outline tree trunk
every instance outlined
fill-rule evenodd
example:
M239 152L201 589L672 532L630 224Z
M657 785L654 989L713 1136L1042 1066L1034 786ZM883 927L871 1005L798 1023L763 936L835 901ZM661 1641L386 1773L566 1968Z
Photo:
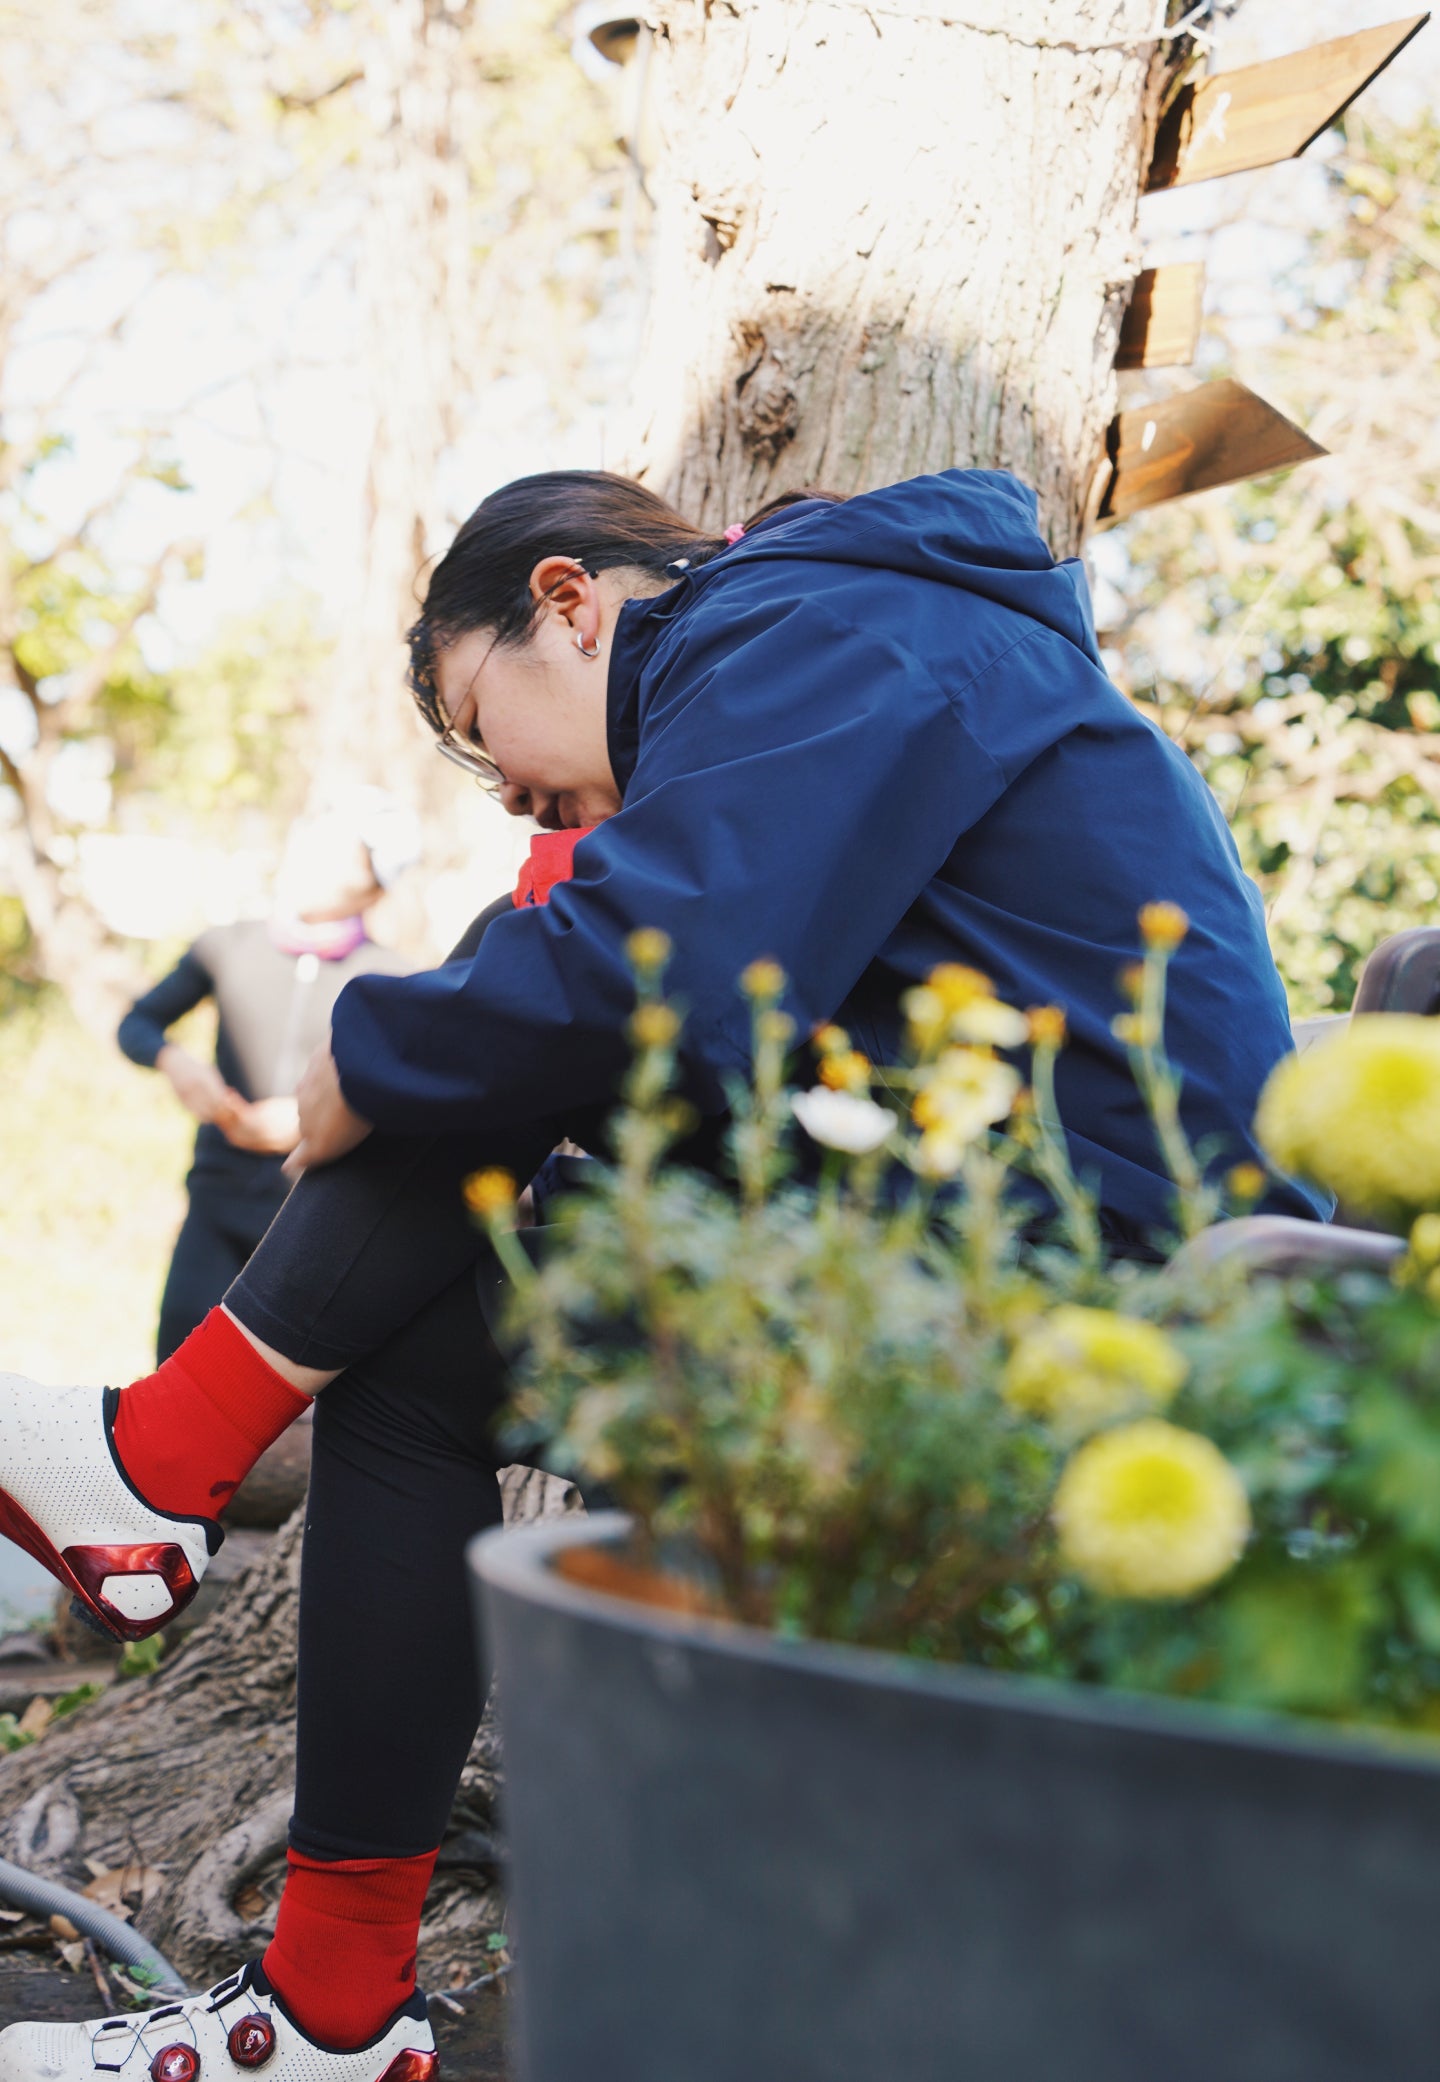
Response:
M658 26L651 73L656 253L651 321L634 394L648 406L630 466L703 525L731 524L779 491L812 483L846 494L949 466L1005 467L1037 489L1042 524L1057 555L1077 549L1115 400L1113 366L1119 328L1139 263L1136 216L1162 86L1178 60L1171 44L1151 42L1155 0L917 0L913 7L852 0L667 0Z

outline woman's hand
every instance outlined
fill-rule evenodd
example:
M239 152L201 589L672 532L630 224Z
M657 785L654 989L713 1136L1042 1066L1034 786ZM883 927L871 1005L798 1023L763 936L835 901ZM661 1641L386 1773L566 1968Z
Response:
M273 1097L252 1102L236 1098L216 1112L216 1122L232 1146L253 1153L286 1155L295 1147L301 1135L297 1101L287 1097Z
M300 1138L283 1168L285 1175L296 1179L304 1169L336 1161L371 1134L371 1125L354 1112L344 1098L330 1046L325 1044L314 1053L297 1090Z
M156 1057L155 1066L166 1078L183 1106L201 1123L212 1123L234 1102L245 1103L226 1083L216 1068L199 1060L178 1044L166 1042Z

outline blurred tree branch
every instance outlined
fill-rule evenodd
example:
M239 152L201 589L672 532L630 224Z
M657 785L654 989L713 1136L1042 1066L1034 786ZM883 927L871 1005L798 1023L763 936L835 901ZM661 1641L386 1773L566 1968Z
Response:
M1283 277L1285 330L1265 344L1236 346L1247 311L1219 309L1208 322L1209 363L1250 380L1336 452L1331 460L1291 479L1212 494L1128 528L1123 608L1105 632L1122 685L1201 766L1228 810L1245 862L1260 883L1277 954L1299 1012L1347 1006L1366 953L1386 934L1434 919L1440 906L1440 147L1440 128L1429 114L1401 129L1347 119L1344 150L1325 166L1330 205L1319 222L1287 227L1304 240L1303 264Z

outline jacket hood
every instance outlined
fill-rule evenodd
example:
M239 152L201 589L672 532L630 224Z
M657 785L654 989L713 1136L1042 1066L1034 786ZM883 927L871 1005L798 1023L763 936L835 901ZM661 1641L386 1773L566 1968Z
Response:
M837 503L810 500L766 518L729 550L697 571L691 582L699 590L719 581L727 569L755 560L791 559L836 562L891 570L952 586L1026 615L1070 641L1093 663L1100 664L1086 578L1079 558L1055 561L1038 528L1036 494L1008 472L954 469L902 482Z
M1095 667L1101 666L1087 583L1080 559L1055 560L1039 531L1036 494L1008 472L954 469L901 482L839 502L808 500L764 518L729 548L656 597L629 601L621 611L613 641L609 689L609 737L612 765L623 791L634 769L640 734L638 683L644 664L665 627L702 596L760 562L848 564L923 578L1025 615L1067 640Z

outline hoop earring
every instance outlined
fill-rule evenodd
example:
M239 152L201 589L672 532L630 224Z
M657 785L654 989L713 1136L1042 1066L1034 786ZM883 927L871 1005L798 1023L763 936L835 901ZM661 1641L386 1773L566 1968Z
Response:
M600 656L600 647L597 634L594 650L587 650L581 634L577 632L574 639L575 646L582 656L588 660L594 660Z

